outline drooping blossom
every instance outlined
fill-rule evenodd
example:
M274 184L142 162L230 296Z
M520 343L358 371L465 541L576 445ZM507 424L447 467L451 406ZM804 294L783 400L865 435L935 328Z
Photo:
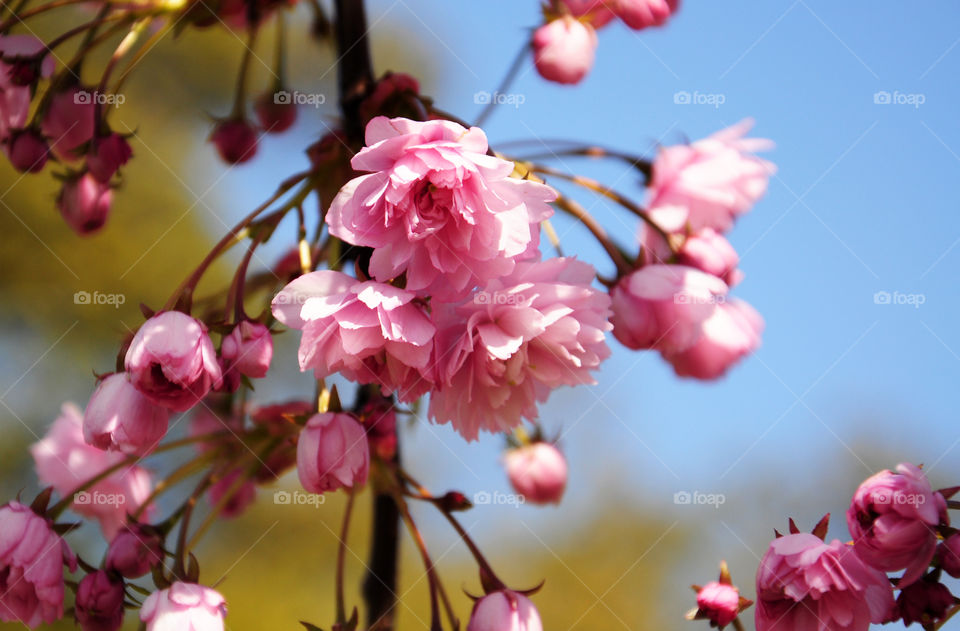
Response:
M75 405L68 403L62 406L61 413L43 438L30 447L38 478L42 484L51 486L63 497L73 493L88 480L117 465L126 458L122 453L104 451L85 442L83 431L83 415ZM126 523L127 514L136 511L152 492L151 474L141 467L131 465L120 469L81 492L74 498L73 509L78 514L97 519L106 538L110 539Z
M170 414L166 409L154 404L134 387L126 373L116 373L102 380L90 398L83 417L83 436L87 443L101 449L115 449L126 453L145 454L153 450L166 433Z
M51 76L55 69L55 61L52 55L43 55L35 64L32 60L47 47L43 41L32 35L18 34L0 36L0 111L0 141L7 141L11 131L21 129L27 124L32 98L31 86L39 79Z
M255 102L254 108L260 127L267 133L281 133L293 126L297 117L297 106L290 97L290 93L285 91L269 91L260 95Z
M145 600L140 612L140 620L146 625L146 631L224 631L224 620L227 611L226 602L222 595L213 589L202 585L177 581L168 588L154 592Z
M736 619L740 610L741 602L739 591L734 585L717 581L711 581L697 591L697 614L701 617L708 619L712 626L722 628L731 623Z
M91 144L91 149L86 158L87 171L98 181L106 184L132 156L132 150L127 140L120 134L114 132L102 137L95 137Z
M570 16L564 16L553 20L538 28L533 35L532 42L535 65L540 75L548 80L563 84L575 84L580 82L590 71L594 63L597 44L597 36L593 27L589 24Z
M934 554L937 542L935 526L949 524L945 498L938 492L934 492L928 480L920 468L908 463L900 463L895 473L885 469L861 483L854 495L847 513L847 524L854 541L854 550L864 562L884 572L906 570L898 585L905 588L924 573Z
M313 370L318 379L338 372L354 382L379 385L385 394L395 392L401 401L414 400L429 389L432 379L430 362L435 328L414 293L374 281L360 282L340 272L324 270L303 275L290 283L274 298L272 305L274 317L285 325L302 331L299 360L301 370Z
M61 215L66 223L79 235L87 235L97 232L105 224L109 214L112 202L112 191L109 185L98 181L90 173L80 173L68 177L64 182L58 198L58 204Z
M434 315L438 322L438 385L431 395L429 414L436 422L449 423L468 440L476 440L479 431L500 432L509 430L525 419L537 418L537 402L545 401L552 389L562 386L594 383L591 373L609 354L604 335L610 328L610 299L590 286L595 274L592 266L572 258L553 258L546 261L520 263L512 273L489 283L468 301L458 306L436 310Z
M489 594L475 602L466 631L542 631L542 625L538 611L529 598L519 593L507 590L503 590Z
M616 17L609 5L608 0L562 0L562 3L571 15L586 21L591 24L594 28L598 29L606 25Z
M311 417L301 432L298 444L297 459L298 476L303 487L311 493L322 493L343 488L354 488L362 486L366 483L369 470L369 448L364 428L352 415L341 413L320 413Z
M73 161L81 158L80 147L92 139L94 132L94 117L96 106L94 100L94 90L78 85L71 85L58 90L52 97L41 122L41 129L50 142L51 151L62 160Z
M693 345L679 352L665 352L664 357L672 366L678 376L695 378L705 380L716 379L724 375L730 367L759 348L764 327L763 318L746 302L736 299L730 299L719 304L713 312L701 325L701 334Z
M691 267L679 265L654 264L644 266L621 279L611 292L613 315L613 334L623 345L635 350L652 348L667 353L681 352L691 347L702 336L702 324L712 316L728 292L728 287L721 279Z
M557 194L544 184L509 177L515 168L511 162L487 155L487 138L480 128L467 129L448 120L418 122L407 119L376 117L366 127L366 147L350 160L354 169L371 173L353 179L342 188L325 216L331 234L351 244L375 248L368 267L373 278L385 282L404 274L406 290L447 300L462 297L481 282L510 273L518 257L530 257L536 252L539 240L539 222L553 214L548 204Z
M217 123L209 138L223 161L231 165L237 165L247 162L255 156L258 146L258 133L255 127L245 119L240 118L221 121Z
M50 522L19 502L10 502L0 508L0 622L20 622L34 629L42 623L50 624L63 617L63 604L65 587L63 575L64 563L73 572L77 567L76 557L61 537L52 530Z
M75 617L83 631L117 631L123 625L125 592L123 580L102 569L88 574L81 580L77 589L75 604Z
M671 15L677 11L679 4L679 0L606 0L613 12L630 28L636 30L663 25Z
M166 311L153 316L142 325L133 338L125 357L125 366L131 382L138 390L155 403L175 411L185 411L197 403L214 387L221 383L221 372L212 343L202 323L186 314L176 311Z
M929 628L945 617L948 611L955 603L955 599L948 587L929 575L913 582L902 589L896 600L897 611L905 626L909 626L915 622L919 623L925 628Z
M761 561L758 571L756 585L757 594L756 631L791 631L801 629L825 631L867 631L871 623L883 623L891 618L894 605L892 587L883 573L865 564L850 546L836 539L828 544L813 534L798 533L775 538Z
M163 537L157 529L149 525L134 523L130 523L124 527L110 540L105 559L105 568L126 578L135 579L145 575L164 560Z
M223 502L223 508L218 515L224 518L234 518L239 516L256 500L256 486L253 480L246 476L246 471L242 467L230 471L215 482L208 491L208 500L211 506L216 507Z
M772 143L767 139L745 138L753 124L751 120L746 120L693 143L662 147L658 153L652 167L653 174L649 187L650 194L649 215L659 225L672 233L687 225L695 231L708 227L721 231L729 230L737 216L747 212L766 191L769 179L776 169L773 164L753 154L772 148Z
M515 491L528 501L536 504L559 503L566 487L568 472L567 462L562 452L555 445L545 442L539 441L531 444L508 450L503 458L509 479Z
M4 145L4 149L13 167L18 171L24 173L36 173L42 171L48 160L49 154L49 147L46 141L36 129L11 130L9 137Z
M297 436L299 432L299 428L291 418L309 416L316 410L315 404L305 401L290 401L291 402L256 407L251 413L250 417L254 424L264 427L272 435L286 439L264 460L262 467L256 477L259 482L272 482L289 469L296 465L297 453Z
M943 542L939 544L936 555L939 561L940 567L953 578L960 578L960 533L954 533L946 538Z
M261 323L244 320L235 326L231 332L222 339L221 354L227 371L235 371L250 378L261 378L265 377L269 369L273 353L273 340L268 328Z

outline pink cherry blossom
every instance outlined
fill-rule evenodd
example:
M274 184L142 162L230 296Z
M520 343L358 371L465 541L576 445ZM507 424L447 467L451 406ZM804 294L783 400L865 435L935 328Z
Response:
M31 35L19 34L0 36L0 54L4 58L0 63L0 141L6 141L12 130L21 129L26 125L29 115L32 96L30 84L34 83L38 78L51 76L55 69L55 61L51 55L43 56L38 68L30 68L28 74L33 75L28 82L20 81L15 60L24 60L44 50L46 46L43 41Z
M688 349L702 336L702 324L715 313L718 304L724 300L728 290L727 285L717 277L687 266L654 264L645 266L622 278L611 292L613 315L613 335L625 346L632 349L656 349L666 353L676 353Z
M595 274L592 266L572 258L554 258L546 261L520 263L511 274L491 282L464 304L439 310L434 314L438 321L438 387L431 395L429 414L437 422L450 423L468 440L476 440L479 431L502 432L513 428L524 419L537 418L537 402L545 401L551 390L560 386L595 383L591 374L609 354L604 333L610 329L609 297L590 286Z
M86 443L83 434L83 416L75 405L68 403L62 406L61 413L43 438L31 446L30 450L34 460L38 478L42 484L52 486L62 497L72 493L85 482L125 459L122 453L103 451ZM127 514L136 511L152 491L152 476L143 468L132 465L117 471L84 491L82 498L74 501L73 509L78 514L97 519L106 538L110 539L125 524Z
M606 25L616 17L611 9L607 0L562 0L562 3L574 17L583 19L589 23L595 28L598 29Z
M847 512L847 524L854 541L854 549L863 561L885 573L907 569L898 585L904 588L923 574L934 555L937 539L934 526L949 523L945 500L941 494L933 491L928 480L920 468L908 463L900 463L895 473L885 469L865 480L856 491Z
M720 278L731 288L739 283L743 275L737 268L739 261L739 257L736 251L726 238L711 228L705 228L685 238L676 261L681 264L699 269L707 273Z
M256 155L259 140L256 128L246 120L241 118L221 121L217 123L208 140L213 143L222 160L228 164L235 165L247 162Z
M273 344L272 337L267 327L260 323L245 320L236 325L229 335L224 337L221 347L221 354L228 370L234 370L246 376L253 378L262 378L266 376L270 365L273 353Z
M331 233L351 244L375 248L368 267L373 278L385 282L405 274L406 290L447 300L462 297L479 283L511 272L517 258L533 256L539 243L539 223L553 213L548 203L557 197L553 189L538 183L509 177L514 168L513 163L489 155L486 135L478 128L467 129L445 119L418 122L407 119L376 117L366 126L366 147L350 160L354 170L371 172L348 182L336 197L325 217Z
M12 165L17 171L25 173L36 173L42 171L49 157L49 147L41 135L34 128L24 130L13 130L4 145L4 149Z
M570 16L563 16L547 23L537 29L534 33L532 41L535 65L541 76L548 80L563 84L578 84L593 67L597 45L597 36L592 26Z
M132 579L141 577L147 574L164 559L163 544L163 538L158 530L148 525L130 523L120 530L110 541L105 560L106 569L113 571L124 577Z
M117 631L122 627L125 611L124 606L125 594L123 581L107 571L99 570L88 574L80 581L77 591L75 606L75 617L83 631Z
M608 4L616 15L632 29L638 30L650 27L663 25L670 16L678 10L679 0L608 0Z
M65 221L77 234L84 235L95 233L105 224L110 211L112 200L112 192L110 186L98 181L88 173L84 173L69 177L64 183L59 196L58 204L61 215Z
M348 379L359 383L380 385L385 395L395 391L400 401L414 400L429 389L432 382L431 359L435 329L415 293L373 281L360 282L340 272L323 270L301 276L286 286L272 301L273 314L283 324L302 331L299 356L301 370L313 370L318 379L340 371Z
M543 627L537 609L527 597L519 593L507 590L492 593L478 600L474 605L466 631L542 631Z
M885 575L863 563L851 547L835 540L828 544L812 534L798 533L777 538L770 545L759 566L756 585L758 602L755 616L757 631L789 631L803 629L826 631L867 631L871 623L881 623L889 620L894 606L892 588Z
M960 533L954 533L946 538L943 542L938 545L937 556L940 565L946 573L955 578L960 578Z
M369 469L369 449L364 427L352 415L341 413L320 413L311 417L301 432L297 452L297 469L301 484L309 492L322 493L343 488L353 488L363 486L366 482Z
M104 378L93 393L83 416L83 436L87 443L101 449L116 449L127 453L146 454L153 450L166 433L169 417L167 410L154 404L137 390L131 383L126 373L117 373Z
M777 170L773 164L753 154L772 148L772 143L765 139L744 138L754 123L746 120L691 144L670 146L661 148L653 164L653 175L650 184L649 214L660 226L669 231L677 231L687 224L695 231L708 226L719 231L728 231L737 216L747 212L766 191L769 178Z
M125 367L134 386L148 398L157 404L175 411L184 411L195 405L210 391L211 387L220 385L222 376L213 346L203 323L183 313L176 311L167 311L155 315L142 325L134 337L125 356Z
M95 138L91 144L91 150L87 157L87 168L90 174L98 181L104 183L109 182L122 166L127 163L132 156L132 150L126 139L121 135L115 132L101 138Z
M716 581L712 581L699 589L697 593L697 612L710 621L712 626L722 628L731 623L737 618L740 607L740 597L739 590L733 585Z
M146 631L224 631L224 619L226 615L226 602L222 595L213 589L205 586L193 583L175 582L168 588L154 592L145 600L140 612L140 620L146 625Z
M52 152L62 160L71 161L79 159L78 149L93 138L94 130L94 122L95 104L93 99L94 89L73 85L58 91L50 100L48 108L41 122L42 131L49 140Z
M747 303L741 300L730 299L718 305L711 315L701 324L701 334L693 345L681 351L664 353L664 357L673 367L678 376L707 380L719 378L735 363L759 348L764 325L762 317Z
M897 612L906 627L918 621L925 628L934 628L935 623L944 618L955 603L955 598L948 587L928 574L923 580L918 580L904 587L897 598Z
M565 457L556 446L545 442L536 442L532 444L509 450L506 454L504 460L508 476L515 491L528 501L536 504L559 503L563 495L567 483L568 467Z
M33 629L43 623L51 624L63 616L64 583L63 569L64 563L74 572L77 567L76 557L62 538L53 531L48 520L36 514L29 508L15 501L0 507L0 622L20 622Z

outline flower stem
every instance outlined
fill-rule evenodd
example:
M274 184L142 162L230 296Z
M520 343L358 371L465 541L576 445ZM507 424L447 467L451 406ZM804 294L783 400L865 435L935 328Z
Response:
M481 127L493 112L497 104L495 97L499 94L505 93L516 78L523 66L531 47L529 42L525 40L510 66L507 72L488 102L478 116L473 126Z
M347 623L344 590L344 584L345 562L347 547L347 541L352 513L354 505L355 493L351 488L348 492L347 504L345 508L342 526L340 535L336 566L336 619L339 624L343 624Z

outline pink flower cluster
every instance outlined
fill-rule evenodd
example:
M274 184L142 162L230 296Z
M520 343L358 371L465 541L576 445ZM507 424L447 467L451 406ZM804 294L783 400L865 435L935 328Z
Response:
M680 376L708 379L718 378L740 359L758 349L764 321L748 303L729 297L729 290L741 280L738 255L722 233L732 227L734 219L749 210L765 190L774 165L755 157L751 152L769 147L769 141L743 138L751 126L749 120L695 143L662 148L652 166L648 215L659 231L645 225L641 237L642 247L640 268L623 278L612 291L614 335L622 344L633 349L657 349Z
M885 470L864 481L857 490L847 512L847 525L854 540L849 545L836 540L826 543L822 538L827 529L826 517L812 534L801 533L791 524L791 534L774 539L762 560L757 575L757 631L808 629L842 629L852 631L865 631L871 623L884 623L901 619L908 625L916 620L928 627L942 617L954 602L948 588L939 581L941 568L952 574L959 568L950 560L956 543L948 539L937 548L938 535L950 531L946 500L942 493L934 491L920 468L910 464L899 464L895 472ZM894 600L894 587L885 573L906 570L894 583L900 594ZM927 572L933 561L936 567Z
M367 127L367 146L352 159L354 169L372 172L347 182L325 216L332 234L352 245L370 247L369 280L358 280L340 272L316 271L292 281L273 301L273 314L280 322L302 331L299 358L301 370L313 370L319 378L338 372L359 383L378 385L383 392L408 402L430 392L430 416L439 423L451 423L467 439L475 439L480 431L503 432L537 415L536 407L555 387L593 382L590 374L609 354L604 335L609 329L609 297L591 287L594 268L569 257L538 261L539 222L550 216L554 191L542 184L512 177L513 163L489 155L484 132L447 121L419 121L374 118Z
M679 0L560 0L553 5L560 11L545 10L547 22L534 31L532 42L535 64L538 71L545 79L563 84L575 84L580 82L592 69L598 43L596 31L618 18L631 29L638 30L662 25L678 10Z

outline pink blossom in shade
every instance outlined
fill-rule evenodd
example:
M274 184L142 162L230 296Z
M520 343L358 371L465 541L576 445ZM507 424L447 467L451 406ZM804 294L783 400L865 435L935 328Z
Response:
M262 378L266 376L270 365L273 353L273 340L268 328L261 323L245 320L236 325L230 333L222 339L221 353L228 370L237 370L240 374L253 378Z
M117 133L112 133L104 137L95 139L91 144L91 149L87 156L87 171L98 181L104 183L109 182L122 166L126 164L132 156L132 150L127 140L121 135Z
M139 392L131 383L126 373L117 373L104 378L91 396L83 416L83 437L87 443L99 449L108 449L143 455L153 450L166 433L170 413L164 408L157 406Z
M21 67L17 60L21 60L45 50L45 44L39 39L30 35L0 35L0 55L4 56L0 64L0 140L6 140L12 130L24 128L28 120L32 95L29 83L20 80ZM47 55L39 62L39 68L33 67L29 74L35 75L34 79L41 77L49 77L55 71L55 63L52 55Z
M611 329L608 296L590 286L595 274L592 266L572 258L553 258L546 261L519 263L511 274L491 282L463 304L433 311L438 327L436 355L438 364L437 388L431 393L429 414L438 423L449 423L468 440L477 439L479 431L504 432L518 425L524 419L537 418L537 403L546 400L551 390L561 386L595 383L591 374L610 353L604 334Z
M321 413L313 416L308 420L299 437L297 453L297 467L299 479L304 489L312 493L322 493L343 488L354 488L362 486L366 483L369 470L369 449L365 431L359 421L350 414L340 413Z
M297 452L297 435L299 428L290 417L297 417L310 416L315 410L315 404L304 401L293 401L285 403L260 407L251 412L251 418L255 424L264 427L271 435L285 437L285 441L266 458L261 469L256 475L256 479L260 482L272 482L296 464Z
M608 0L562 0L562 4L566 7L573 16L584 20L594 27L598 29L606 25L616 17L611 9Z
M208 139L215 147L222 160L228 164L235 165L247 162L255 156L258 146L258 132L252 124L242 119L231 119L218 122Z
M19 502L10 502L0 508L0 622L20 622L33 629L43 623L50 624L63 617L64 582L63 573L64 563L73 572L77 567L76 557L63 539L52 530L50 522Z
M94 89L74 85L58 91L52 98L41 122L41 128L45 136L49 139L52 152L61 160L72 161L79 159L81 155L79 148L91 140L94 133L94 124L95 104L92 98Z
M125 366L133 385L149 399L155 403L175 411L184 411L195 405L214 387L221 384L222 375L211 340L208 336L204 324L188 315L177 311L166 311L153 316L142 325L132 340L125 357Z
M224 631L224 621L227 611L226 602L222 595L213 589L205 586L193 583L175 582L168 588L154 592L145 600L140 612L140 620L146 625L146 631Z
M110 211L112 200L112 192L109 186L98 181L88 173L73 176L65 181L59 195L58 204L61 215L68 225L79 235L87 235L97 232L106 222Z
M951 606L955 605L955 599L949 588L928 574L923 580L918 580L903 588L896 600L897 612L906 627L918 621L923 627L928 629L946 616Z
M822 631L867 631L871 623L881 623L890 620L894 605L892 587L883 573L864 564L850 546L835 540L828 544L812 534L800 533L779 537L773 541L760 563L756 580L757 604L755 618L757 631L792 631L800 629Z
M547 80L563 84L577 84L587 75L593 66L598 42L594 29L591 25L569 16L565 16L553 20L540 27L534 32L532 42L535 65L540 75Z
M133 579L138 578L147 574L164 559L163 538L159 531L148 525L130 523L119 531L111 540L108 547L105 562L106 569L113 571L126 578Z
M686 237L678 253L678 263L699 269L707 273L720 278L731 288L738 284L744 275L737 268L739 261L739 257L736 251L726 238L711 228L705 228Z
M920 468L908 463L900 463L895 473L885 469L865 480L856 491L847 512L847 524L854 542L854 550L864 562L884 572L906 570L899 583L902 588L917 580L925 571L933 557L937 545L936 526L949 524L946 501L940 493L933 491L928 480Z
M720 232L729 230L736 217L747 212L766 191L769 177L777 171L773 164L753 154L773 147L771 140L744 137L754 124L750 119L744 121L691 144L670 146L661 148L653 164L653 173L649 188L650 193L649 212L651 218L668 231L678 231L687 224L694 232L708 226Z
M760 348L764 323L763 319L748 303L735 299L730 299L717 306L716 310L701 324L701 335L693 345L679 352L665 352L664 357L673 367L678 376L708 380L720 378L737 362Z
M30 447L38 478L42 484L52 486L62 497L74 493L82 484L125 459L122 453L103 451L86 443L83 434L83 416L77 407L70 403L62 405L61 413L43 438ZM86 490L90 502L74 501L73 510L78 514L97 519L106 538L110 539L125 524L127 514L138 509L152 491L152 476L143 468L133 465L117 471Z
M197 438L214 434L222 433L225 441L236 440L236 435L244 431L243 420L240 416L232 414L227 410L223 410L219 401L211 401L209 397L204 405L198 406L191 412L190 421L188 432L190 437ZM208 441L199 441L194 444L194 448L200 453L206 453L218 445L225 444L218 438Z
M360 282L343 273L324 270L303 275L290 283L273 299L273 315L286 326L302 331L299 360L301 370L313 370L318 379L340 371L347 379L360 383L379 385L384 394L395 392L401 401L415 400L430 388L432 381L431 359L435 329L420 302L412 292L374 281Z
M83 631L117 631L123 625L125 592L123 580L104 570L100 570L89 573L80 581L77 591L75 603L75 617Z
M504 460L508 476L515 491L528 501L536 504L559 503L566 487L568 472L567 462L561 451L554 445L544 442L537 442L532 444L509 450L506 454Z
M730 584L712 581L699 589L697 593L697 602L698 612L709 620L712 626L722 628L731 623L737 618L740 608L740 594L738 588Z
M30 129L11 131L9 137L4 145L4 149L13 167L18 171L24 173L37 173L43 170L49 156L49 148L45 140L36 130Z
M297 105L290 99L278 100L279 92L270 91L259 96L253 106L260 126L266 133L281 133L293 126L297 117Z
M632 29L638 30L650 27L663 25L672 14L676 12L679 6L679 0L608 0L608 3L615 14Z
M960 578L960 534L955 533L946 538L938 547L936 556L942 569L953 578Z
M240 478L246 477L246 469L239 468L231 471L215 482L208 492L208 500L211 506L216 507L227 497L223 510L218 514L224 518L235 518L242 514L256 498L256 485L251 479L245 479L234 488Z
M466 631L542 631L543 627L537 609L527 597L519 593L507 590L503 590L491 593L475 602Z
M555 200L556 192L545 185L509 177L515 168L512 162L488 155L487 137L479 128L466 129L452 121L438 120L419 122L401 118L376 117L366 126L366 146L350 160L354 170L371 172L348 182L334 199L325 219L332 234L351 244L374 248L369 267L371 275L382 283L405 274L407 291L444 300L460 299L479 283L510 273L518 257L534 257L539 244L539 223L553 214L548 202Z
M654 264L644 266L621 279L611 292L613 315L613 335L625 346L632 349L656 349L666 353L679 353L691 347L702 337L702 324L715 313L718 304L724 301L729 288L721 279L691 267L679 265Z

